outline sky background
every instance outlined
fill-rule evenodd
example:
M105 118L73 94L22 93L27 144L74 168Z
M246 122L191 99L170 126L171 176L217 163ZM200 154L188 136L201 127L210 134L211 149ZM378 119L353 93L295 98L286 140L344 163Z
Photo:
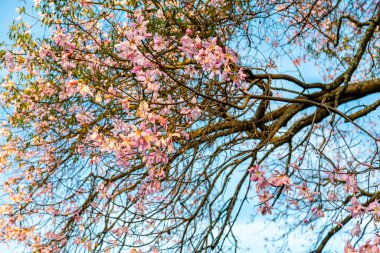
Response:
M22 1L16 0L0 0L0 38L1 40L5 40L7 38L6 33L7 35L9 25L14 19L18 17L18 15L16 11L15 10L18 6L22 4Z
M240 240L242 249L237 252L253 253L269 252L265 248L264 245L265 238L271 238L274 234L278 234L279 230L278 225L272 223L270 224L261 217L256 217L254 222L250 222L248 216L248 212L244 212L243 216L234 228L235 233ZM17 7L23 4L23 1L17 0L0 0L0 40L2 41L7 40L7 36L8 28L12 21L19 16L16 10ZM308 244L308 239L313 237L312 231L309 233L289 238L289 247L291 248L291 252L301 252L303 248L302 244ZM301 72L306 73L305 80L311 82L322 81L317 69L315 68L313 64L304 64L300 66ZM287 72L292 70L292 66L290 59L288 63L287 61L282 62L281 69ZM0 253L15 253L18 251L11 250L5 246L0 244ZM256 208L252 203L252 207L247 205L245 207L250 209L250 213ZM28 0L28 3L32 3L32 0ZM336 245L340 242L332 242ZM271 249L270 252L276 252Z

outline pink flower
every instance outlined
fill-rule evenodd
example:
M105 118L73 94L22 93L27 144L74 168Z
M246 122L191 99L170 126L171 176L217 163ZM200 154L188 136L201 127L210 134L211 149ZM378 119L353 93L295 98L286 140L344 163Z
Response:
M313 214L317 217L324 217L325 215L323 212L321 207L313 207L311 210Z
M336 196L335 192L331 191L329 191L328 196L327 196L329 201L335 201L337 198L337 194Z
M359 236L361 231L361 228L359 222L357 222L355 226L352 230L350 234L352 235L350 236Z
M78 212L77 214L75 214L74 218L74 222L78 223L81 221L81 217Z
M372 215L376 216L380 215L380 205L377 200L369 204L366 210L367 212L369 211Z
M280 172L276 170L277 175L273 175L268 179L269 183L273 185L274 186L280 187L281 186L287 186L291 185L291 180L288 176L283 173L280 173Z
M301 60L298 58L297 58L292 61L295 66L300 66L301 64Z
M343 224L341 222L337 221L333 221L333 223L340 227L343 227Z
M267 181L264 176L264 173L259 169L259 165L255 165L248 170L248 171L251 175L250 180L257 183L256 187L256 191L259 192L261 190L262 190L269 185Z
M347 174L343 174L341 178L346 181L346 183L344 187L345 191L348 192L354 193L358 192L357 183L356 177L353 175Z
M365 244L365 245L360 246L359 251L359 253L379 253L379 249L378 246L370 243L371 241L372 240L367 240Z
M247 171L251 174L252 174L257 171L259 170L259 165L257 164L253 166Z
M7 71L11 71L9 72L13 71L14 67L14 62L13 55L9 52L7 52L4 56L6 68L7 68Z
M347 210L351 212L351 216L354 218L358 216L363 214L364 212L364 207L361 205L360 204L355 196L352 199L351 197L351 202L350 200L352 206L348 207Z
M348 240L347 243L344 249L344 253L357 253L357 249L356 251Z
M154 44L153 47L155 50L160 51L166 48L167 47L167 43L164 42L162 38L163 37L157 36L156 35L153 39Z
M273 195L268 192L269 191L264 191L263 194L259 194L258 197L259 195L259 200L260 204L267 204L268 201L273 198Z
M266 204L264 205L263 205L258 208L258 213L259 211L262 215L266 215L268 212L268 214L272 214L272 206Z
M303 182L301 186L298 185L294 186L298 189L299 189L298 195L305 196L306 196L306 197L310 195L310 190L307 186L307 183L305 182Z

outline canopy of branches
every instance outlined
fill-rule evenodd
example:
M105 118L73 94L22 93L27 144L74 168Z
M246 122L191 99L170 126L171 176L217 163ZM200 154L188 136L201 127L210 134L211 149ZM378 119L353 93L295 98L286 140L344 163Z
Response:
M331 241L336 238L344 242L335 250L349 252L380 252L380 238L377 227L380 220L379 133L377 108L380 104L379 54L380 46L380 2L376 0L187 0L34 0L34 9L21 7L17 10L24 19L14 21L9 31L10 44L3 44L0 53L0 64L5 73L1 81L0 102L3 109L1 126L0 163L2 194L0 209L0 241L21 243L26 251L35 253L96 252L242 252L233 228L242 212L255 216L264 216L280 225L282 237L268 238L283 242L275 252L286 251L288 234L301 234L312 229L315 235L305 247L305 251L321 252L332 247ZM309 83L303 79L312 74L301 67L306 64L317 64L316 70L323 74L322 82ZM296 71L284 71L286 65Z

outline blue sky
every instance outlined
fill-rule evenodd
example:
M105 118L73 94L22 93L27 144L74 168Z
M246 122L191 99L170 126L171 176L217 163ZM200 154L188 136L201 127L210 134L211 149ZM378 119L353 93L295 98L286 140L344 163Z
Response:
M2 40L6 39L6 35L8 31L8 28L12 21L13 20L18 17L18 13L14 10L23 2L16 0L1 0L0 3L0 39Z

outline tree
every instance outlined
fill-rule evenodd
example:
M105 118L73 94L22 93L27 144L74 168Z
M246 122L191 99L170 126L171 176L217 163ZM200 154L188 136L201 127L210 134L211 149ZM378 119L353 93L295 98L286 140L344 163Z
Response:
M147 252L228 252L238 246L232 229L242 210L249 210L252 215L267 215L279 224L285 224L284 236L312 228L317 236L307 249L321 253L333 238L342 238L346 241L345 252L379 252L380 239L377 228L380 216L379 191L379 145L378 116L374 112L380 104L379 53L380 2L364 0L231 1L219 0L114 0L53 0L35 0L34 26L22 21L15 21L8 35L13 42L0 53L2 65L5 70L1 99L6 117L2 123L1 170L5 197L0 208L0 239L6 242L18 241L33 252ZM303 78L307 74L299 66L305 62L316 62L324 76L324 82L307 83ZM298 72L286 72L280 66L291 64ZM38 24L44 29L43 35L31 32ZM24 7L18 10L24 16Z

